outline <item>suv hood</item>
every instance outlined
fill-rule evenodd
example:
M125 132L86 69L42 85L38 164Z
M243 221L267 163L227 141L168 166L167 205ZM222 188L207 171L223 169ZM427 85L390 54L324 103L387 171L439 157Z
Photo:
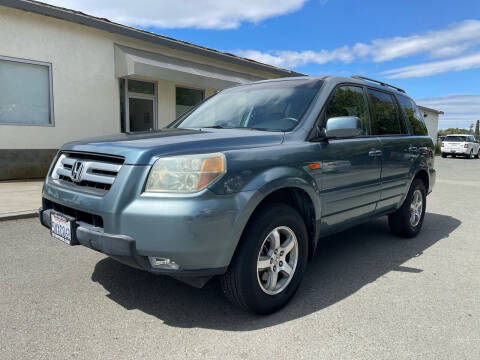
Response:
M246 148L269 146L279 144L283 141L284 132L269 132L246 129L201 129L197 130L189 129L166 128L158 131L132 134L121 134L113 136L92 138L86 140L67 143L60 150L65 151L73 151L106 154L125 157L125 164L144 165L153 163L155 157L188 154L216 152Z

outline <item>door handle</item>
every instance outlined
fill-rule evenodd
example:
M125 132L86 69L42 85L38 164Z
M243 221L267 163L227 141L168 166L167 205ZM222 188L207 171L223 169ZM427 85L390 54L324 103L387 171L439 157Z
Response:
M412 153L416 153L418 149L417 147L411 146L408 148L408 152Z
M369 151L368 155L372 157L382 156L383 152L381 150L373 149Z

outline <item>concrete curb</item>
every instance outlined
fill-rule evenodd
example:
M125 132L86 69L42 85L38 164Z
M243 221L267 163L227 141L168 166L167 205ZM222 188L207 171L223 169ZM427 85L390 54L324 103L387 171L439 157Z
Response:
M0 222L4 221L15 220L33 218L38 217L38 210L34 210L36 211L28 211L15 213L7 214L0 214Z

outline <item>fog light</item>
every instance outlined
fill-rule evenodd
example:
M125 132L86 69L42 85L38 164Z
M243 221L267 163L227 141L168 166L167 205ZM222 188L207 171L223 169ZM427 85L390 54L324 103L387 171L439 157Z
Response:
M176 270L180 269L179 265L177 264L173 261L167 258L157 257L148 257L151 265L153 268L168 269Z

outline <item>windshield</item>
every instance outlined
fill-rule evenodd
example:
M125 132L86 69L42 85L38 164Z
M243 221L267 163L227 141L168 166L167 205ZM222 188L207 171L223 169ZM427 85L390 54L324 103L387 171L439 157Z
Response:
M286 80L252 84L240 86L225 90L207 100L192 111L177 119L170 127L187 128L204 128L208 127L221 128L241 128L274 131L289 131L297 126L322 84L322 80Z
M446 142L466 142L468 141L466 136L448 136L443 140Z

